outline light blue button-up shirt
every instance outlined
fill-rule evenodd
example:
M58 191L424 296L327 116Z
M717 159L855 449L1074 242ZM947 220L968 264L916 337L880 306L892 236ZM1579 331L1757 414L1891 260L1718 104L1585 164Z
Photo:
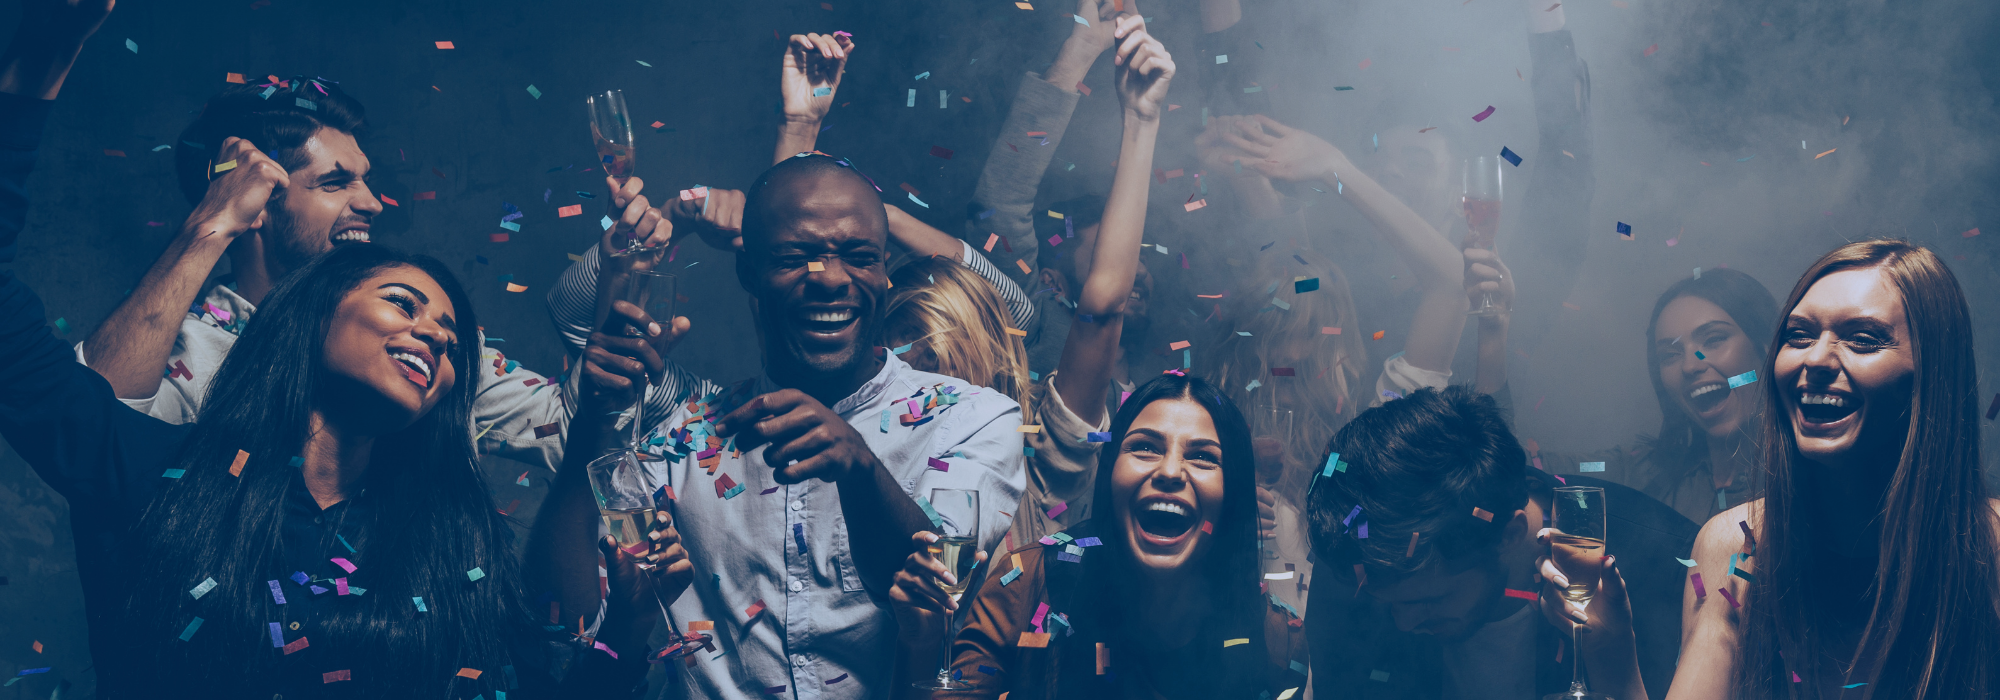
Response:
M716 415L689 409L724 390L670 362L665 393L685 397L651 435L665 444L648 448L656 454L685 453L681 459L651 463L656 475L675 490L674 518L695 570L695 582L670 608L683 633L693 621L713 621L716 652L696 651L686 687L667 696L750 700L783 686L782 698L881 698L889 693L897 630L886 598L873 598L864 589L853 558L836 485L817 480L786 486L776 483L761 447L738 456L725 446L710 455L704 430ZM932 489L976 489L980 495L980 547L990 552L1005 535L1024 487L1020 407L1004 394L957 379L914 369L890 354L880 372L831 408L857 430L909 497L928 497ZM768 379L760 379L751 396L776 390ZM915 397L920 418L905 421ZM699 463L709 456L717 458L713 472ZM948 467L938 470L930 460L942 460ZM760 600L765 608L748 615Z

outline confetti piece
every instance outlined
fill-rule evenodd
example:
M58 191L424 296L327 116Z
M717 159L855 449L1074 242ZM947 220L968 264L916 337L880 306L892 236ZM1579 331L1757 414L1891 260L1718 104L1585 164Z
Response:
M136 42L128 38L125 42L126 48L135 54L139 52Z
M1962 238L1969 238L1977 236L1981 233L1978 228L1974 228L1962 233Z
M196 599L200 599L204 595L214 589L219 584L212 578L206 578L203 582L189 591L192 596Z
M1815 156L1814 159L1818 159L1827 155L1834 153L1837 149L1830 149L1820 153Z
M1653 44L1642 52L1642 56L1649 57L1658 51L1658 44Z
M1370 681L1384 682L1386 683L1390 677L1390 673L1385 671L1377 670L1371 670L1370 677Z
M541 97L542 93L537 87L532 84L526 87L526 90L533 98L538 99Z
M1249 640L1246 638L1237 638L1235 639L1228 639L1223 642L1223 646L1226 648L1234 646L1248 644Z
M826 97L832 95L832 88L828 87L818 87L813 89L812 96L815 97Z
M1015 4L1017 8L1024 10L1032 11L1034 9L1030 3L1024 2L1016 2Z
M1493 114L1497 109L1493 106L1488 106L1485 110L1473 116L1472 119L1476 122L1482 122Z
M1190 347L1191 343L1185 340L1175 342L1170 345L1170 350L1181 350Z
M1205 207L1206 203L1205 199L1189 202L1184 204L1184 210L1187 212L1191 212Z
M1727 599L1734 608L1741 608L1742 606L1730 591L1726 588L1718 588L1718 592L1726 599Z
M1586 473L1601 472L1605 471L1605 462L1581 462L1579 465L1579 472Z
M1017 642L1017 647L1028 648L1047 648L1051 637L1051 633L1022 632Z
M1739 375L1729 377L1727 381L1731 389L1737 388L1757 381L1756 372L1753 370Z
M244 466L249 458L249 453L245 451L239 450L229 470L232 476L240 477Z
M1215 58L1215 64L1225 64L1229 61L1227 55L1217 55Z
M182 478L185 474L185 469L168 469L163 472L162 476L165 478L172 478L177 479ZM1989 415L1989 420L1991 419Z
M1046 513L1050 519L1055 519L1068 509L1067 502L1062 502L1050 508Z
M1042 430L1042 426L1038 425L1022 425L1017 428L1017 432L1024 433L1032 433L1039 434Z
M559 218L563 218L580 215L582 212L582 204L575 204L562 207L558 209Z
M1481 508L1475 507L1472 512L1473 517L1480 519L1489 523L1493 521L1494 514Z
M1077 90L1087 97L1091 95L1091 90L1088 86L1079 81L1076 85Z
M418 612L427 612L427 608L422 597L417 596L412 598Z
M339 670L337 671L327 672L322 674L323 680L323 684L351 680L351 670Z
M1300 294L1315 291L1320 289L1320 278L1309 278L1307 279L1297 279L1294 283L1294 290L1295 294Z
M1533 601L1538 599L1538 594L1534 592L1514 589L1504 589L1505 597L1521 599Z
M482 568L476 567L466 572L469 580L472 581L477 581L485 577L486 575Z
M1008 327L1003 327L1007 335L1025 337L1028 335L1027 331Z
M215 174L218 174L232 170L237 166L238 162L234 159L215 165L213 170Z
M482 671L478 669L468 668L461 668L455 675L458 677L463 677L476 680L481 676Z
M1201 531L1205 534L1213 534L1213 526L1212 522L1204 521L1201 527Z
M200 617L195 617L178 637L183 641L189 641L203 624L204 620Z
M844 673L840 675L824 682L825 685L831 685L842 682L848 678L849 674ZM1025 3L1016 3L1020 5Z
M1508 148L1503 146L1500 156L1514 166L1518 167L1522 161L1522 157L1513 152Z
M1372 334L1372 340L1380 340L1384 338L1386 334L1386 331L1377 331Z

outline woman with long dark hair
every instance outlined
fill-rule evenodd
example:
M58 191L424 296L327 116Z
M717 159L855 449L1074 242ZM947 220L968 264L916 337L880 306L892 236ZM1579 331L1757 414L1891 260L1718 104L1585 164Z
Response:
M187 693L219 697L460 697L511 690L534 696L571 695L627 692L639 682L651 619L614 598L602 643L624 660L575 644L530 614L508 523L497 511L478 472L469 430L478 345L464 341L478 325L468 298L446 266L427 256L399 254L379 246L346 246L320 257L278 284L217 373L196 424L175 426L125 408L98 374L74 362L68 347L47 330L38 296L8 272L0 275L0 370L13 378L0 393L0 434L70 503L102 697ZM614 564L612 586L623 592L644 588L622 557Z
M1881 240L1847 244L1822 257L1798 281L1784 305L1761 394L1769 421L1764 433L1764 497L1730 509L1707 522L1697 542L1683 612L1685 644L1669 698L1872 698L1919 699L1992 697L1999 690L1994 663L2000 656L2000 503L1990 498L1981 478L1973 328L1963 291L1943 261L1927 249L1901 241ZM1553 567L1542 567L1554 587L1567 583ZM1603 629L1592 637L1626 635L1630 630Z
M1107 697L1252 698L1302 687L1307 660L1302 632L1259 589L1255 466L1247 424L1237 408L1213 386L1197 378L1168 373L1139 387L1114 416L1107 446L1099 452L1091 520L1003 555L976 594L970 617L954 642L952 668L975 688L966 697L993 697L1005 692L1018 699ZM922 547L936 536L918 532L916 553L910 556L891 593L900 627L899 680L929 678L948 613L959 608L938 587L947 571Z

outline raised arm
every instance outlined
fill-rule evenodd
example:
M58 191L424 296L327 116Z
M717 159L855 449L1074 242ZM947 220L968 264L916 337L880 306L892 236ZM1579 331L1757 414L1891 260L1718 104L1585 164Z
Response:
M852 37L844 31L824 35L813 33L790 36L784 53L781 86L785 116L773 160L774 164L799 153L814 150L823 118L833 105L846 63L855 47Z
M21 5L23 14L15 35L4 54L0 54L0 92L40 100L54 100L85 43L110 15L116 0L29 0Z
M966 226L966 241L981 247L1006 275L1024 285L1029 277L1037 262L1033 219L1036 193L1066 132L1066 128L1080 98L1077 87L1100 55L1114 44L1112 33L1117 13L1113 0L1077 0L1076 15L1090 19L1089 24L1071 23L1071 33L1045 74L1026 73L975 186L973 209L977 210ZM1007 245L987 248L986 241L997 234Z
M283 191L290 177L282 167L244 138L230 137L222 142L215 164L237 164L212 180L206 194L177 235L133 290L83 343L83 354L88 366L107 379L120 399L142 399L152 397L162 385L162 369L171 353L183 319L220 257L242 234L263 229L269 221L264 208L274 194Z
M891 237L917 255L928 257L939 256L956 259L993 285L998 295L1007 306L1015 328L1026 328L1034 313L1034 307L1018 284L994 267L991 262L962 240L954 238L914 217L895 205L886 205Z
M1589 72L1577 55L1572 33L1565 28L1565 8L1537 0L1519 0L1531 33L1526 37L1531 61L1529 80L1539 138L1514 226L1520 234L1505 237L1514 244L1508 251L1523 281L1513 323L1523 330L1516 337L1530 349L1547 334L1541 332L1561 314L1584 260L1592 225L1589 211L1595 193L1594 144L1591 121Z
M1120 42L1116 53L1118 93L1124 106L1121 149L1114 180L1093 248L1090 271L1077 301L1078 316L1066 339L1054 384L1062 399L1085 424L1096 425L1103 415L1105 394L1123 323L1123 309L1131 294L1138 267L1139 245L1143 234L1150 177L1163 103L1176 67L1163 45L1146 31L1142 17L1128 14L1118 17L1114 31Z
M1255 160L1244 160L1244 168L1255 168L1274 179L1321 182L1327 190L1341 194L1373 223L1374 227L1414 274L1421 295L1405 344L1405 361L1417 368L1434 372L1449 372L1457 347L1468 307L1463 285L1465 261L1456 247L1417 213L1356 166L1341 152L1321 138L1262 116L1250 116L1223 137Z

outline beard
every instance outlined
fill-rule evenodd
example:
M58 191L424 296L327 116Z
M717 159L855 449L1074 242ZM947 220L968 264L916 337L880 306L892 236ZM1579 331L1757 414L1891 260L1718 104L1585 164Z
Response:
M331 249L331 230L315 232L303 231L301 222L284 209L282 199L274 197L266 208L267 219L266 226L259 233L265 248L267 258L279 264L284 271L297 270L318 255ZM273 278L278 277L277 270L273 270Z

